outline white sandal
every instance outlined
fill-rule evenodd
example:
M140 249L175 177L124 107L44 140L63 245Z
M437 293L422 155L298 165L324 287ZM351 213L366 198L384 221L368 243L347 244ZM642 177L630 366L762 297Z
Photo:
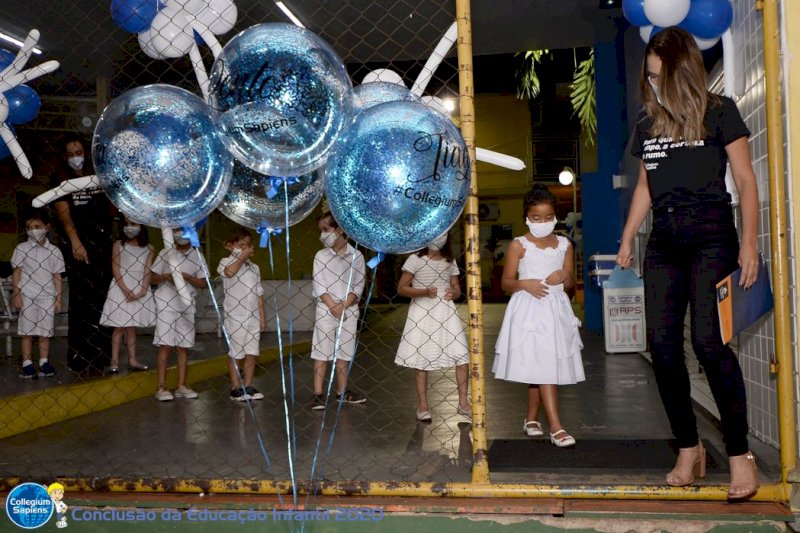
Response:
M417 422L418 421L422 422L431 421L432 419L432 415L430 411L421 411L417 410L416 415Z
M554 433L550 433L550 437L551 443L558 447L563 448L573 446L577 443L572 436L568 434L566 430L562 429ZM557 439L555 436L561 434L565 435Z
M543 436L543 431L541 423L534 420L529 422L526 418L523 422L523 431L530 437L539 437Z

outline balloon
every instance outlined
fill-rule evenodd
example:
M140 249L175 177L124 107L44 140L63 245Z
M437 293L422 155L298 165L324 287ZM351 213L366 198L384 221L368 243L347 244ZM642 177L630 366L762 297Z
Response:
M701 51L707 50L711 48L717 44L720 40L719 36L714 38L708 39L702 39L696 36L693 36L698 46Z
M0 138L0 159L3 159L11 155L11 151L5 142ZM14 129L10 124L6 124L6 127L8 127L12 134L16 137L16 134Z
M21 84L3 93L8 102L9 109L7 122L11 124L24 124L34 119L39 111L41 105L41 101L37 92L27 85Z
M646 26L651 25L651 23L646 16L644 10L644 0L623 0L622 5L623 14L630 23L636 26Z
M210 78L209 103L216 113L216 119L226 144L235 157L252 169L265 174L281 176L302 175L322 166L330 155L334 144L344 128L350 124L352 112L352 88L348 74L340 59L326 42L306 29L284 23L265 23L250 28L233 37L226 45L212 67Z
M254 229L263 228L286 228L286 213L287 207L285 187L288 191L288 222L290 227L307 217L321 201L324 190L324 181L320 170L295 178L289 178L286 185L269 176L260 174L237 161L234 166L233 177L227 193L218 210L238 224ZM268 193L274 186L274 197L270 198Z
M166 6L159 0L112 0L111 7L111 11L112 19L116 25L131 33L137 33L142 32L148 29L159 10L163 9Z
M675 25L683 21L690 9L690 0L644 0L643 5L645 15L650 22L649 23L656 26L667 27Z
M8 65L12 64L17 55L5 49L0 48L0 70L5 69Z
M646 43L648 43L652 34L654 28L651 24L647 26L643 26L639 28L639 34L641 39Z
M155 16L149 29L139 34L138 38L141 48L147 55L156 59L179 58L188 53L190 49L194 44L194 37L191 31L191 14L181 9L166 8Z
M236 22L238 13L235 4L230 0L207 0L207 5L195 14L196 21L207 27L213 34L220 35L226 33L232 29Z
M167 85L150 85L132 89L114 100L103 112L97 124L93 139L92 154L97 175L111 201L129 218L153 227L168 228L188 226L208 215L223 199L230 182L234 160L220 139L207 106L200 98L183 89Z
M382 69L376 69L368 73L362 80L362 84L372 83L378 81L395 84L406 88L406 86L401 76L397 73L389 69L380 68Z
M406 87L387 82L376 81L366 83L355 87L353 91L353 107L356 113L378 104L387 102L404 100L411 101L420 101L420 98L412 94Z
M692 0L691 7L687 15L680 25L680 27L690 32L696 37L703 39L711 39L719 36L730 27L733 19L733 8L728 0Z
M458 130L447 117L418 102L401 101L379 104L359 113L342 139L326 168L325 189L330 209L339 224L358 243L379 252L398 254L420 249L451 227L459 216L467 200L470 176L467 147Z

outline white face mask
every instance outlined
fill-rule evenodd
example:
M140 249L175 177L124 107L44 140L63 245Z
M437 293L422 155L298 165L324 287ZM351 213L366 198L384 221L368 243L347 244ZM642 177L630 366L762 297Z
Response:
M185 245L190 243L189 239L185 238L183 238L182 233L183 232L176 232L178 233L174 233L174 238L176 245Z
M552 233L557 223L557 219L549 222L537 223L532 222L526 218L526 223L532 235L537 238L542 238L546 237Z
M428 245L428 249L432 251L440 251L447 241L447 235L445 234L435 239Z
M137 225L131 225L129 226L124 226L123 232L126 237L130 239L139 235L141 231L141 227Z
M28 237L33 240L38 242L42 240L47 234L47 229L31 229L26 232Z
M332 248L338 239L338 236L335 231L330 231L328 232L322 232L320 236L320 240L325 247Z
M67 159L68 165L74 170L81 170L83 166L84 161L84 157L80 156L75 156Z
M649 83L654 93L659 104L663 107L663 104L660 98L659 87L651 81L648 80Z
M242 251L242 249L238 248L234 248L231 250L231 254L233 257L237 257L241 255Z

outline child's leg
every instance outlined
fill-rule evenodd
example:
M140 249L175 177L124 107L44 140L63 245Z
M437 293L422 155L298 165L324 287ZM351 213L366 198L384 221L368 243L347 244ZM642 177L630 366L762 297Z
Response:
M177 367L178 373L177 384L177 388L184 386L186 381L188 365L188 348L178 347L176 348L177 354Z
M171 347L164 345L160 345L158 349L157 360L158 388L161 389L166 389L165 383L167 366L167 361L169 353Z
M541 402L540 385L529 385L528 394L528 410L526 420L530 421L534 421L538 420L538 415L540 408Z
M22 361L30 361L32 358L32 347L33 341L32 336L26 335L21 338L21 352Z
M252 355L246 355L244 359L244 367L243 371L244 377L244 383L245 387L250 387L252 385L256 363L256 356Z
M111 358L110 367L119 367L119 355L122 338L124 332L124 328L119 327L115 327L112 332L111 347Z
M428 372L424 370L415 370L415 379L416 391L418 399L418 411L423 412L429 410L427 399L427 378Z
M50 337L44 336L39 336L39 353L40 365L45 361L49 360L49 355Z
M231 390L235 390L242 387L241 382L239 378L239 372L238 365L239 361L229 356L228 361L229 376L231 381Z
M539 385L541 398L541 402L544 408L548 420L548 424L550 433L555 433L560 430L563 429L560 420L558 410L558 404L557 385L553 384Z
M124 329L128 355L128 363L130 367L135 367L139 365L136 356L136 327L128 327Z
M336 363L337 385L338 389L337 394L341 394L345 392L347 388L348 380L348 373L350 365L350 361L339 359Z
M467 395L469 375L469 371L468 364L456 365L456 373L457 387L459 399L459 407L463 409L467 409L471 406L468 402Z
M323 386L325 377L327 373L328 365L327 361L320 360L314 359L314 374L313 378L314 394L319 395L323 394Z

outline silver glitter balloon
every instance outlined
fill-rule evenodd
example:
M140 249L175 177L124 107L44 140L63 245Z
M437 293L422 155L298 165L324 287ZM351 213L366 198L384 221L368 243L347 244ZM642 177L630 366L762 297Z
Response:
M285 185L281 178L275 178L261 174L246 167L237 161L234 168L233 179L224 200L219 207L220 212L239 224L253 229L266 228L286 228L287 194L288 189L288 223L290 227L307 217L321 201L324 191L324 183L320 170L298 177L288 178Z
M132 89L113 100L101 115L94 133L92 153L96 173L111 202L130 219L149 226L165 228L187 226L207 216L222 200L229 185L233 167L233 158L226 149L212 120L208 106L197 96L183 89L167 85L150 85Z
M209 101L226 144L235 157L249 167L264 174L283 176L296 176L308 173L324 164L343 128L350 123L352 112L352 85L341 60L326 42L306 29L284 23L265 23L244 30L229 41L213 65L210 75Z
M341 226L356 242L379 252L398 254L417 250L425 246L452 226L460 215L468 196L470 175L467 148L458 130L447 117L418 102L401 101L375 105L359 114L340 142L326 169L326 194L332 213Z
M359 112L378 104L395 101L421 101L419 97L410 92L406 87L393 83L376 81L362 84L355 87L353 97L353 105L355 112Z

